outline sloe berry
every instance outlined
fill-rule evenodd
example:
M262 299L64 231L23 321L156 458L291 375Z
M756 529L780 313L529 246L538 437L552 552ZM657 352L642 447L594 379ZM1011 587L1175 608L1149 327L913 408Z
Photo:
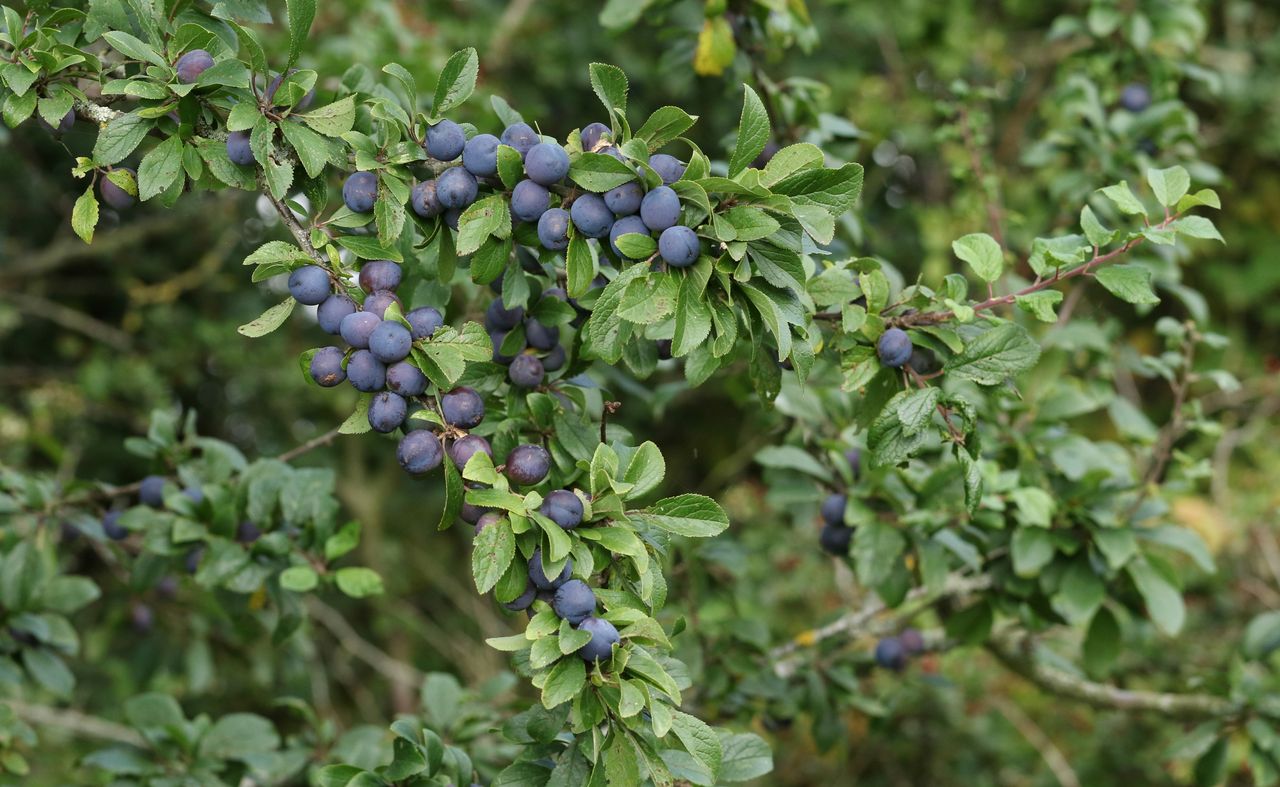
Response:
M488 441L482 436L468 434L454 441L449 448L450 457L456 467L460 469L464 468L471 457L478 453L483 453L492 458L492 450Z
M823 502L821 506L821 516L824 522L830 525L844 525L845 511L847 503L847 495L835 493L828 496Z
M407 404L405 399L400 395L387 391L383 391L376 394L370 402L368 410L368 421L374 430L381 433L389 433L398 428L403 422L407 414Z
M398 287L402 278L402 270L399 264L390 260L372 260L366 262L360 267L358 278L360 287L367 293L382 290L392 291Z
M485 324L490 330L509 331L517 326L524 318L524 307L517 306L508 310L500 297L499 297L492 300L486 309Z
M530 486L540 483L548 474L550 470L550 456L546 449L539 445L531 444L524 444L516 447L508 454L506 462L506 473L509 479L519 485Z
M436 182L436 197L440 205L447 209L462 209L470 205L476 200L478 192L478 183L474 174L468 169L460 167L454 167L447 170L439 176Z
M883 668L895 671L900 671L905 668L907 661L907 653L900 640L896 637L890 637L882 638L876 645L874 655L876 663Z
M463 167L474 176L491 176L496 174L497 167L496 151L500 140L492 134L479 134L465 143L463 154Z
M518 219L528 222L535 222L549 208L550 200L550 193L545 187L529 179L525 179L516 184L512 192L510 204L512 214Z
M572 558L567 559L560 574L555 579L549 579L544 572L541 549L537 547L529 561L529 576L532 581L539 589L544 591L555 590L571 578L573 563Z
M605 619L596 617L587 617L578 626L579 630L588 632L591 636L590 640L577 651L578 655L588 663L607 660L612 657L613 646L620 643L620 636L615 626Z
M570 213L573 223L580 233L590 238L601 238L607 236L614 220L613 213L609 209L600 195L591 193L584 193L572 202Z
M388 366L386 373L386 385L391 391L406 397L418 396L424 393L428 384L426 376L415 366L407 361L401 361Z
M645 191L637 181L630 181L604 193L603 198L606 206L618 217L634 214L639 210Z
M443 317L437 309L427 306L415 308L403 316L410 324L412 337L415 341L430 336L443 325Z
M542 214L538 221L537 228L537 234L540 242L544 248L553 251L564 251L569 245L568 232L570 221L570 213L562 208L550 208Z
M367 349L371 333L383 322L378 315L365 311L358 311L343 317L339 324L339 332L343 340L353 347L360 349Z
M531 149L542 140L537 132L525 122L518 122L505 128L500 137L500 142L517 150L523 159Z
M355 313L358 309L357 304L345 294L339 293L330 295L318 306L316 314L318 326L327 333L335 335L340 333L342 321L349 315Z
M329 277L326 270L316 265L307 265L296 269L290 275L288 281L288 288L291 295L300 303L307 305L319 305L332 294Z
M342 350L337 347L330 346L319 349L312 357L309 367L310 375L317 384L323 387L333 387L345 381L347 376L342 364L344 354Z
M250 145L250 135L248 131L236 131L228 134L226 142L226 152L228 157L234 164L242 166L252 166L256 161Z
M385 320L371 333L369 341L369 349L378 360L388 364L403 360L409 354L412 344L412 337L408 329L398 322L390 320Z
M639 216L631 215L618 219L611 228L609 236L610 246L618 257L631 260L617 247L617 239L625 234L638 234L649 236L650 232L649 228Z
M594 151L597 147L602 139L611 139L612 132L610 127L600 122L592 122L581 129L580 136L581 145L584 151Z
M421 475L429 472L440 465L443 459L443 453L439 440L433 432L424 429L410 432L402 438L397 448L397 459L402 468L412 475Z
M401 305L400 299L393 293L389 291L383 290L374 292L365 299L363 306L364 311L375 315L380 318L384 317L386 311L391 304Z
M661 178L664 185L669 185L679 180L685 172L685 164L674 157L666 154L653 154L648 161L649 165Z
M545 326L535 319L531 318L525 321L525 333L527 344L531 347L544 351L549 351L558 344L560 334L558 328Z
M370 352L364 349L355 351L348 360L347 369L347 378L356 390L367 393L377 392L385 387L386 366Z
M539 511L565 530L576 528L582 521L584 510L581 499L570 490L554 490L547 495L540 507Z
M195 83L203 72L214 65L213 56L208 51L201 49L196 49L185 53L175 62L175 69L179 82L185 84Z
M99 181L99 192L104 202L110 207L116 210L124 210L133 206L137 200L135 196L119 186L104 175ZM131 168L118 168L133 174L136 182L136 172Z
M344 203L348 209L355 213L368 213L372 211L377 198L378 180L374 173L366 171L358 171L348 176L344 183L342 189L342 195Z
M423 218L432 218L439 215L444 210L444 206L439 202L437 191L437 182L434 178L415 184L411 192L411 207L417 215Z
M570 165L568 154L559 144L552 142L539 142L530 149L525 158L525 172L530 179L544 186L551 186L562 180L569 173Z
M640 209L640 216L650 231L661 232L677 224L680 217L680 205L679 198L675 191L667 186L659 186L646 194L642 201Z
M911 359L913 349L909 335L904 330L894 327L887 330L882 334L877 343L877 353L881 362L886 366L899 369Z
M437 160L446 162L456 160L463 152L466 142L465 132L461 126L452 120L444 119L427 128L425 148L429 156Z
M545 370L540 360L535 356L522 353L514 358L508 369L508 377L511 383L517 387L532 389L541 384L545 376Z
M445 422L449 425L463 429L473 428L483 421L485 413L485 406L482 398L475 390L467 387L458 387L441 396L441 414Z
M596 599L591 587L581 580L572 579L567 581L556 590L553 604L553 608L557 615L566 620L571 624L576 625L595 612L596 608Z
M148 475L140 482L139 497L141 503L150 507L159 508L163 506L163 493L165 480L162 476L154 475Z
M663 231L659 239L658 246L661 257L669 266L679 268L691 266L698 259L701 249L700 241L694 230L688 227L677 225Z

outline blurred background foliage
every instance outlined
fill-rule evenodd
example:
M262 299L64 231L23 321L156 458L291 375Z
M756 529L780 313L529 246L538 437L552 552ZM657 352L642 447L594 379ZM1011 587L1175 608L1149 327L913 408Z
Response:
M344 0L322 3L304 62L333 84L351 63L399 62L428 85L451 52L470 45L480 50L480 96L498 95L558 137L598 114L585 69L593 60L618 64L630 75L634 118L671 103L701 115L691 137L713 152L736 127L742 81L764 87L780 140L818 141L833 159L857 160L867 167L866 188L843 251L886 258L905 279L935 283L952 270L950 239L989 230L1024 255L1033 237L1070 227L1092 188L1177 163L1222 194L1224 246L1199 251L1193 265L1166 265L1156 279L1165 301L1151 314L1079 304L1124 343L1155 351L1154 317L1192 314L1231 339L1220 360L1244 385L1205 402L1224 425L1184 447L1213 462L1215 477L1176 501L1175 517L1201 533L1219 561L1217 574L1192 574L1184 647L1170 648L1154 633L1127 642L1116 675L1159 669L1189 681L1227 663L1247 621L1280 602L1280 555L1276 527L1280 441L1280 6L1261 0L810 1L810 28L779 12L768 29L741 35L719 67L695 63L712 19L747 3L647 2L603 4L604 11L558 0L434 0L424 3ZM626 391L618 419L664 448L669 493L695 490L723 501L734 523L727 535L675 554L670 576L691 630L677 641L695 673L693 701L705 718L745 721L774 743L776 768L768 783L902 785L1184 784L1195 780L1188 758L1165 759L1185 724L1070 705L1012 678L984 653L928 657L902 675L861 675L823 715L800 711L833 683L813 676L788 692L761 677L753 654L839 614L853 595L849 570L816 549L816 505L771 496L752 457L787 429L787 417L760 405L744 376L690 391L672 366ZM83 185L70 178L68 156L93 144L83 128L59 141L30 123L0 135L0 298L0 464L125 484L159 468L120 450L124 438L145 432L152 409L195 409L201 433L224 439L252 457L277 455L341 422L357 397L307 386L292 359L314 342L304 319L250 342L234 330L283 296L280 282L251 287L238 260L279 229L269 208L239 194L224 194L105 217L92 247L72 236L67 218ZM471 590L464 531L433 532L440 503L433 483L407 481L387 447L370 436L344 439L308 454L300 464L336 468L344 513L365 525L359 560L386 578L385 595L342 604L362 638L423 672L447 671L497 704L518 704L503 656L480 641L510 631L501 611ZM173 691L189 711L251 709L272 715L269 698L315 681L304 665L323 663L335 688L322 709L348 728L418 709L417 687L368 669L344 631L322 631L289 644L298 658L278 658L254 625L214 607L190 615L183 600L146 592L156 623L144 636L130 629L128 607L91 607L77 693L82 707L107 709L141 690ZM1168 411L1168 392L1161 383L1132 379L1133 395L1155 419ZM1140 114L1117 108L1121 89L1134 82L1149 86L1153 104ZM500 126L485 100L475 100L457 117L492 132ZM479 318L482 306L455 295L449 319ZM84 568L111 594L115 580L90 555ZM715 648L725 638L747 647Z

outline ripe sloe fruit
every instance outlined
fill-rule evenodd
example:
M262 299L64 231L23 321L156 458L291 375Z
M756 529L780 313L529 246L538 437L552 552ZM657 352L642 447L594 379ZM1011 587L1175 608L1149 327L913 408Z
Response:
M407 361L401 361L388 366L386 373L386 385L391 391L406 397L419 396L425 392L428 382L427 378L418 368Z
M343 185L342 194L344 203L349 210L356 213L368 213L372 211L377 198L378 182L377 176L373 172L359 171L348 176Z
M437 191L437 182L434 178L415 184L411 192L411 207L417 215L423 218L432 218L443 212L444 208L439 201Z
M471 457L478 453L483 453L492 458L492 450L488 441L482 436L469 434L462 437L453 442L449 448L450 457L456 467L460 469L464 468Z
M596 609L596 599L591 587L581 580L573 579L567 581L556 590L552 607L557 615L575 625L579 624L586 618L594 613Z
M485 529L497 524L502 521L503 515L495 511L487 511L479 517L479 518L474 524L474 535L477 536Z
M570 164L568 155L559 144L552 142L539 142L530 149L525 158L525 172L530 179L544 186L551 186L562 180L569 172Z
M394 303L401 306L401 301L394 293L384 290L374 292L364 300L363 311L376 315L379 319L383 318L388 307Z
M676 225L680 217L680 205L679 198L675 191L667 186L659 186L646 194L642 201L640 209L640 215L644 223L651 231L660 232Z
M492 134L479 134L466 142L462 156L464 168L474 176L491 176L496 174L497 167L496 151L500 140Z
M404 315L411 327L411 335L414 340L425 338L430 336L443 325L443 317L437 309L427 306L416 308Z
M475 175L470 171L461 167L454 167L447 170L439 176L436 182L436 197L440 205L447 209L461 209L470 205L476 200L478 192L478 185Z
M257 540L261 537L262 533L261 529L254 523L250 521L242 521L238 526L236 531L235 540L240 543L251 543Z
M1130 83L1123 88L1120 95L1120 105L1131 113L1140 113L1150 106L1152 99L1151 93L1148 87L1140 83Z
M830 525L843 525L847 499L846 494L830 494L823 502L821 506L821 515L824 522Z
M550 193L545 187L532 180L526 179L516 184L512 192L510 204L512 214L518 219L528 222L535 222L549 208L550 200Z
M402 277L402 270L399 264L390 260L372 260L364 263L359 270L358 280L361 288L368 294L379 290L395 290L400 284Z
M911 359L913 348L909 335L904 330L895 327L887 330L882 334L877 343L877 353L881 362L888 367L900 368Z
M112 510L106 513L103 518L101 524L103 532L109 539L118 541L125 539L130 533L119 521L122 512Z
M312 378L317 384L323 387L333 387L345 381L347 376L342 364L344 354L342 350L337 347L330 346L319 349L312 357L309 367L309 371Z
M649 165L661 178L664 185L669 185L680 179L685 171L685 164L674 157L666 154L653 154L648 161Z
M819 542L822 549L833 556L847 556L854 529L838 525L824 525L820 533Z
M443 459L443 452L438 439L433 432L424 429L409 432L401 440L397 448L397 459L402 468L412 475L421 475L429 472L440 465Z
M522 594L512 601L503 604L504 608L510 611L521 611L530 607L536 598L538 588L529 580L525 590Z
M582 502L575 493L569 490L554 490L547 495L540 507L539 511L565 530L576 528L582 521L584 510Z
M549 351L558 344L560 335L558 327L547 327L535 319L531 318L525 322L525 330L526 340L529 346L542 351Z
M176 61L175 68L179 82L185 84L195 83L203 72L214 65L213 56L208 51L201 49L196 49L185 53Z
M318 305L332 294L328 273L322 268L316 265L308 265L295 269L290 275L288 281L288 288L291 295L300 303L307 305Z
M475 390L467 387L458 387L441 396L441 415L447 424L463 429L473 428L482 422L485 414L485 406L482 398Z
M142 479L139 490L139 498L141 503L150 507L159 508L163 506L163 491L165 480L162 476L150 475Z
M542 360L544 371L549 372L557 371L564 366L566 359L566 351L562 345L556 345Z
M508 377L511 383L517 387L532 389L541 384L545 376L545 370L540 360L535 356L522 353L514 358L508 369Z
M385 363L392 363L403 360L409 353L412 343L412 338L408 329L398 322L390 320L385 320L371 333L369 341L369 349L377 359Z
M582 147L584 151L594 151L602 139L611 138L612 132L610 127L600 122L593 122L582 128L580 135L580 139Z
M105 176L99 179L99 192L104 202L110 207L116 210L125 210L136 204L136 197L117 185ZM118 168L131 173L136 177L136 172L131 168Z
M344 294L339 293L330 295L318 306L316 315L318 326L328 334L339 335L342 321L349 315L355 313L358 309L357 303Z
M353 347L360 349L367 349L370 337L373 332L382 322L381 318L377 315L367 311L358 311L343 317L339 324L339 332L343 340Z
M226 142L226 150L228 157L234 164L242 166L252 166L256 161L250 145L250 135L248 131L237 131L229 133Z
M883 668L895 671L900 671L905 668L907 661L907 653L900 640L896 637L890 637L882 638L876 645L874 655L877 664Z
M570 213L573 223L580 233L590 238L601 238L607 236L614 219L613 213L609 209L600 195L591 193L584 193L572 202Z
M459 516L464 521L473 524L477 524L481 516L488 512L490 509L463 502L460 508Z
M658 246L661 257L669 266L679 268L691 266L698 259L701 249L700 241L694 230L688 227L677 225L664 230L659 239Z
M517 326L524 318L524 307L517 306L508 310L500 297L499 297L492 300L486 309L485 324L490 330L503 331L509 331Z
M547 249L553 251L564 251L569 245L568 232L570 221L570 213L560 208L551 208L544 212L538 221L537 232L540 243Z
M540 483L548 475L550 468L550 455L543 446L532 444L524 444L516 447L508 455L506 462L506 473L509 479L519 485L530 486Z
M556 578L550 579L545 575L543 566L541 549L537 547L529 561L529 576L533 583L541 590L555 590L571 578L573 563L572 558L567 559L561 572Z
M462 212L462 208L450 208L444 212L443 216L446 226L455 231L458 230L460 219Z
M377 392L384 388L386 370L385 366L370 351L361 349L352 354L348 361L347 368L347 376L352 385L356 390L367 393Z
M500 142L517 150L523 159L531 149L542 140L537 132L525 122L518 122L507 127L501 134Z
M620 250L616 243L618 238L625 234L633 234L650 235L650 229L639 216L631 215L618 219L611 228L609 235L610 245L616 255L621 258L628 259Z
M578 629L590 633L591 639L576 652L587 663L606 660L612 657L613 646L620 643L620 636L615 626L605 619L596 617L588 617L578 625Z
M444 119L428 128L426 136L425 148L429 156L440 161L452 161L462 155L466 142L465 132L461 126L455 122L448 119Z
M383 391L376 394L370 402L368 412L368 421L373 429L381 433L388 433L398 428L403 422L407 414L407 404L405 399L400 395L387 391Z
M619 217L634 214L639 210L645 192L638 182L630 181L604 193L603 199L609 210Z
M775 140L770 139L757 157L752 162L751 167L758 169L764 169L781 148Z

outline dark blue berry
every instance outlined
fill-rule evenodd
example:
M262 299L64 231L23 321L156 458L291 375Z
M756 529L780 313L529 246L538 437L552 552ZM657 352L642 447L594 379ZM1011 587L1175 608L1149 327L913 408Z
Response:
M614 221L613 213L609 209L600 195L591 193L584 193L574 200L571 206L570 214L574 225L581 234L593 238L602 238L607 236Z
M877 353L882 363L888 367L899 368L906 364L912 355L913 347L909 336L904 330L895 327L887 330L882 334L877 343Z
M541 384L545 376L545 371L540 359L532 355L522 353L513 359L508 369L508 377L511 383L517 387L531 389Z
M399 264L390 260L372 260L364 263L359 270L358 280L361 288L367 293L383 290L392 291L398 287L402 278L402 270Z
M582 147L584 151L595 151L601 140L607 140L612 138L612 132L609 126L599 122L593 122L582 128L580 135L580 139Z
M568 155L559 144L552 142L540 142L532 147L528 152L525 158L525 172L530 179L544 186L551 186L563 180L570 170L570 163Z
M413 188L411 194L411 206L415 214L423 218L432 218L439 215L444 210L444 206L439 202L437 191L437 182L435 178L417 183Z
M368 412L368 421L373 429L381 433L389 433L400 427L407 414L407 402L402 396L388 391L383 391L376 394L370 402Z
M606 205L615 215L620 217L634 214L638 212L644 195L644 190L638 182L630 181L604 193L603 198Z
M612 656L613 646L620 643L620 636L615 626L605 619L596 617L587 617L578 626L579 630L588 632L591 636L590 640L577 651L578 655L589 663L609 660Z
M558 576L553 579L548 578L544 572L541 549L537 548L529 561L529 577L540 590L555 590L571 578L573 562L571 558L566 561L562 570Z
M490 134L479 134L466 142L463 153L463 167L474 176L491 176L496 174L497 168L496 150L500 143L498 138Z
M666 154L655 154L649 158L649 165L661 178L664 185L669 185L680 179L685 171L685 164L674 157Z
M546 478L550 470L550 455L541 445L525 444L516 447L508 454L506 464L506 473L509 479L518 485L531 486L537 484Z
M633 234L650 235L650 229L639 216L631 215L617 220L610 229L609 239L611 248L618 257L628 259L617 246L617 239L625 234Z
M344 354L342 350L337 347L330 346L319 349L312 357L309 367L310 375L317 384L323 387L332 387L344 382L347 376L342 364Z
M406 397L418 396L424 393L428 384L428 379L417 367L407 361L401 361L388 366L386 373L386 385L391 391Z
M544 212L538 221L537 228L538 238L543 247L552 251L563 251L569 246L568 233L570 221L570 213L560 208L551 208Z
M387 363L394 363L402 360L408 356L412 345L412 337L408 329L398 322L390 320L386 320L371 333L369 341L369 349L380 362Z
M201 49L196 49L185 53L176 61L175 68L179 82L185 84L194 84L203 72L214 65L214 59L208 51Z
M446 162L454 160L463 153L466 142L465 132L461 126L455 122L448 119L444 119L428 128L426 136L425 148L429 156L437 160Z
M226 150L228 157L235 165L248 166L255 164L255 158L250 145L250 135L248 131L236 131L229 134L226 141Z
M518 122L505 128L500 138L500 142L517 150L523 158L527 155L531 148L540 143L541 139L537 132L525 122Z
M342 190L343 201L348 209L356 213L368 213L372 211L377 198L378 180L374 172L360 171L352 174L345 180Z
M439 311L432 307L418 307L404 315L406 320L410 323L412 339L417 340L431 336L438 329L443 326L443 317Z
M489 443L484 437L477 435L466 435L452 442L449 449L450 458L459 469L465 468L471 457L478 453L483 453L492 458L492 449Z
M296 269L290 275L288 281L288 288L291 295L300 303L307 305L319 305L332 294L329 277L326 270L316 265L307 265Z
M642 201L640 209L640 215L645 224L651 231L661 232L677 224L680 217L680 205L679 198L675 191L667 186L659 186L646 194Z
M365 311L350 313L341 320L339 332L343 340L353 347L360 349L367 349L370 337L373 331L383 322L378 315Z
M556 590L553 604L553 608L557 615L575 625L580 623L596 611L596 599L591 587L581 580L572 579L567 581Z
M353 387L362 392L369 393L380 391L385 387L386 366L367 350L358 350L348 359L347 370L347 376Z
M566 530L576 528L582 521L584 509L581 499L570 490L554 490L547 495L539 509L541 513L549 518L562 528Z
M478 184L475 176L467 169L460 167L454 167L447 170L439 176L436 182L436 197L440 205L447 209L463 209L470 205L476 200L478 193Z
M687 267L693 264L698 259L701 249L700 241L694 230L688 227L677 225L664 230L659 238L658 247L662 259L671 267Z
M458 387L441 396L441 414L445 422L449 425L463 429L471 429L478 425L484 420L485 408L483 400L475 390L465 387Z
M439 440L433 432L424 429L410 432L402 438L397 448L397 459L404 470L413 475L421 475L429 472L439 466L444 458Z
M525 179L516 184L511 196L511 213L518 219L528 222L535 222L549 208L550 200L550 194L547 188L531 180Z
M327 333L335 335L340 333L342 321L349 315L355 313L358 309L358 305L350 298L343 293L329 295L318 307L316 315L318 325Z
M139 499L142 504L155 508L163 507L163 495L165 480L162 476L154 475L149 475L142 480L139 490Z

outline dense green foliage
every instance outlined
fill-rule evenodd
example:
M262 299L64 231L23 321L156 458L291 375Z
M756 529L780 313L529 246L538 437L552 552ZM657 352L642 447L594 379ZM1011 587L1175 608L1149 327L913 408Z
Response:
M1276 133L1257 113L1272 97L1278 19L1263 4L1179 2L1035 4L608 1L595 16L558 3L472 2L425 15L387 3L100 1L3 10L0 75L5 197L0 323L7 386L0 402L0 768L13 783L192 784L967 784L1274 783L1280 781L1277 582L1276 497L1262 478L1276 466L1274 352L1276 274L1268 259Z

